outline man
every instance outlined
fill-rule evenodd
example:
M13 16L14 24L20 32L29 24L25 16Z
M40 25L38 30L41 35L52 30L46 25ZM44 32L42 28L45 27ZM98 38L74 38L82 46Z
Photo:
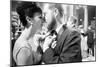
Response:
M94 34L92 28L91 30L91 26L89 26L87 33L87 44L89 48L88 50L88 54L90 49L92 52L93 57L94 55Z
M45 64L60 63L66 63L77 62L81 62L82 58L81 59L81 54L80 39L81 41L80 36L80 34L76 31L69 29L63 25L63 21L62 23L63 17L63 12L62 8L60 4L45 4L44 7L44 11L43 9L45 16L46 21L48 24L48 29L51 30L55 30L57 33L57 41L55 46L53 47L52 48L52 43L56 41L54 41L55 37L54 36L50 36L52 35L46 37L42 48L43 50L42 60Z
M67 27L71 29L76 30L78 31L77 24L77 18L75 16L71 16L71 18L70 16L67 23Z

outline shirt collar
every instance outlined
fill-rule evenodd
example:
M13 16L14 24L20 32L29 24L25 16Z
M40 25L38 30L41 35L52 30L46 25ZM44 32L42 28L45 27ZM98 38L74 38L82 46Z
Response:
M59 32L63 25L62 23L56 30L57 34Z

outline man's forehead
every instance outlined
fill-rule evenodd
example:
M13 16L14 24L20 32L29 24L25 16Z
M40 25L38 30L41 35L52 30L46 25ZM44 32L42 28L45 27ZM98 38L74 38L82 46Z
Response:
M44 10L53 8L55 4L49 3L44 3L43 8Z
M43 5L43 10L49 9L49 3L48 5L47 3Z

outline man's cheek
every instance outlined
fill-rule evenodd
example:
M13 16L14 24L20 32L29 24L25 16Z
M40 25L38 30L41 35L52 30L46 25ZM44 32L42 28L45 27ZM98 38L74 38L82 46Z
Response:
M41 27L41 21L38 21L36 26L39 28Z

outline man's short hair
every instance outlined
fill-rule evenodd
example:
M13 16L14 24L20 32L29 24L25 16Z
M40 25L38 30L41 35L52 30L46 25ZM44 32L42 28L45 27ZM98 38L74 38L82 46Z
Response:
M63 9L60 3L53 3L55 4L50 4L50 8L57 8L59 12L61 18L63 15Z

